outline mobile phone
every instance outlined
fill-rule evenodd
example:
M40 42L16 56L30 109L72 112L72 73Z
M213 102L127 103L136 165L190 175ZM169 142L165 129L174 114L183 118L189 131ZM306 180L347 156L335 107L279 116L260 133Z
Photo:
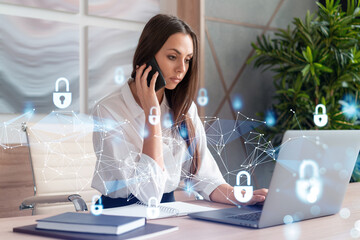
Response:
M146 63L148 64L147 65L145 69L149 66L152 66L152 68L150 72L148 73L147 80L147 84L149 88L150 84L150 83L153 76L157 71L159 74L156 81L155 86L155 91L157 91L162 88L165 87L166 83L159 66L158 65L157 61L156 61L155 57L152 57L150 61Z

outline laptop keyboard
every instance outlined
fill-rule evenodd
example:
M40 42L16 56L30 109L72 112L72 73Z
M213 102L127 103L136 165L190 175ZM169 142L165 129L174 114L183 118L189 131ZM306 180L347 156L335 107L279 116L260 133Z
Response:
M260 219L261 213L262 212L253 212L255 213L244 214L234 215L228 216L228 218L237 219L237 220L241 220L256 221Z

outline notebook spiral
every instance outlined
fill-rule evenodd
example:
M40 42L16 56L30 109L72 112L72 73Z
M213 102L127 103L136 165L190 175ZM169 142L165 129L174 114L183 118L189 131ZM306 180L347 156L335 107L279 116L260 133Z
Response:
M165 213L170 214L174 216L180 215L179 214L179 210L174 208L164 206L160 205L158 207L160 210L161 211ZM148 204L143 203L140 201L136 202L137 205L139 205L143 206L148 207Z

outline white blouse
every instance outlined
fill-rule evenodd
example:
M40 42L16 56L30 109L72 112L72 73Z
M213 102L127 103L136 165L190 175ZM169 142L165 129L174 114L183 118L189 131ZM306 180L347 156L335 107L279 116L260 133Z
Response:
M165 96L160 106L161 112L164 170L150 157L142 152L143 144L143 139L146 135L145 124L145 115L142 108L136 102L128 84L124 84L121 88L104 98L94 107L93 114L95 125L93 137L94 148L97 156L97 161L91 187L112 198L127 198L131 193L141 201L147 204L150 197L155 197L159 202L163 194L174 191L183 179L188 183L191 187L209 201L209 195L220 185L226 183L215 161L208 148L204 128L198 115L196 106L193 102L189 110L189 116L192 120L195 128L196 143L199 149L201 162L200 168L195 176L190 177L190 169L192 157L184 140L176 129L170 127L168 121L171 110Z

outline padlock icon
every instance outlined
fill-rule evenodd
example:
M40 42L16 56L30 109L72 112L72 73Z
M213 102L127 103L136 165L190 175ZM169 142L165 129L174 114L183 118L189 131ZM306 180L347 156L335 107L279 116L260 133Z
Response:
M114 76L114 80L116 84L121 85L123 85L125 81L125 79L124 72L122 67L117 67L115 70Z
M92 198L91 212L93 215L97 216L101 214L103 210L102 200L101 196L97 195L94 195ZM98 204L96 204L96 199L98 199Z
M299 198L303 202L308 204L308 203L312 204L316 202L320 197L322 190L322 183L320 180L319 175L319 171L317 163L312 160L308 159L307 160L303 160L299 168L299 178L296 183L296 191ZM309 178L305 178L305 170L308 166L308 168L310 167L312 172L312 176Z
M237 200L242 203L245 203L249 201L253 196L253 186L250 186L251 182L250 174L248 172L243 170L244 171L240 171L237 175L236 182L236 186L234 186L234 195ZM247 186L241 186L240 183L240 179L241 175L245 175L247 178Z
M160 212L159 204L157 198L155 197L150 197L148 201L147 212L147 218L152 219L157 218L159 216Z
M197 99L198 104L201 106L206 106L208 102L207 90L205 88L201 88L199 91Z
M151 107L150 112L148 119L149 121L152 125L156 125L158 124L160 120L160 116L157 113L158 109L157 111L157 107Z
M321 104L318 104L315 109L314 117L314 121L315 125L319 127L323 127L327 124L328 120L328 115L326 113L326 109L325 105ZM322 111L322 113L320 115L319 110L320 108Z
M55 106L61 109L67 108L71 103L72 99L72 94L73 93L69 92L69 82L67 78L61 77L62 78L58 78L55 84L55 91L53 94L53 102ZM59 83L63 81L66 85L66 92L59 92Z

